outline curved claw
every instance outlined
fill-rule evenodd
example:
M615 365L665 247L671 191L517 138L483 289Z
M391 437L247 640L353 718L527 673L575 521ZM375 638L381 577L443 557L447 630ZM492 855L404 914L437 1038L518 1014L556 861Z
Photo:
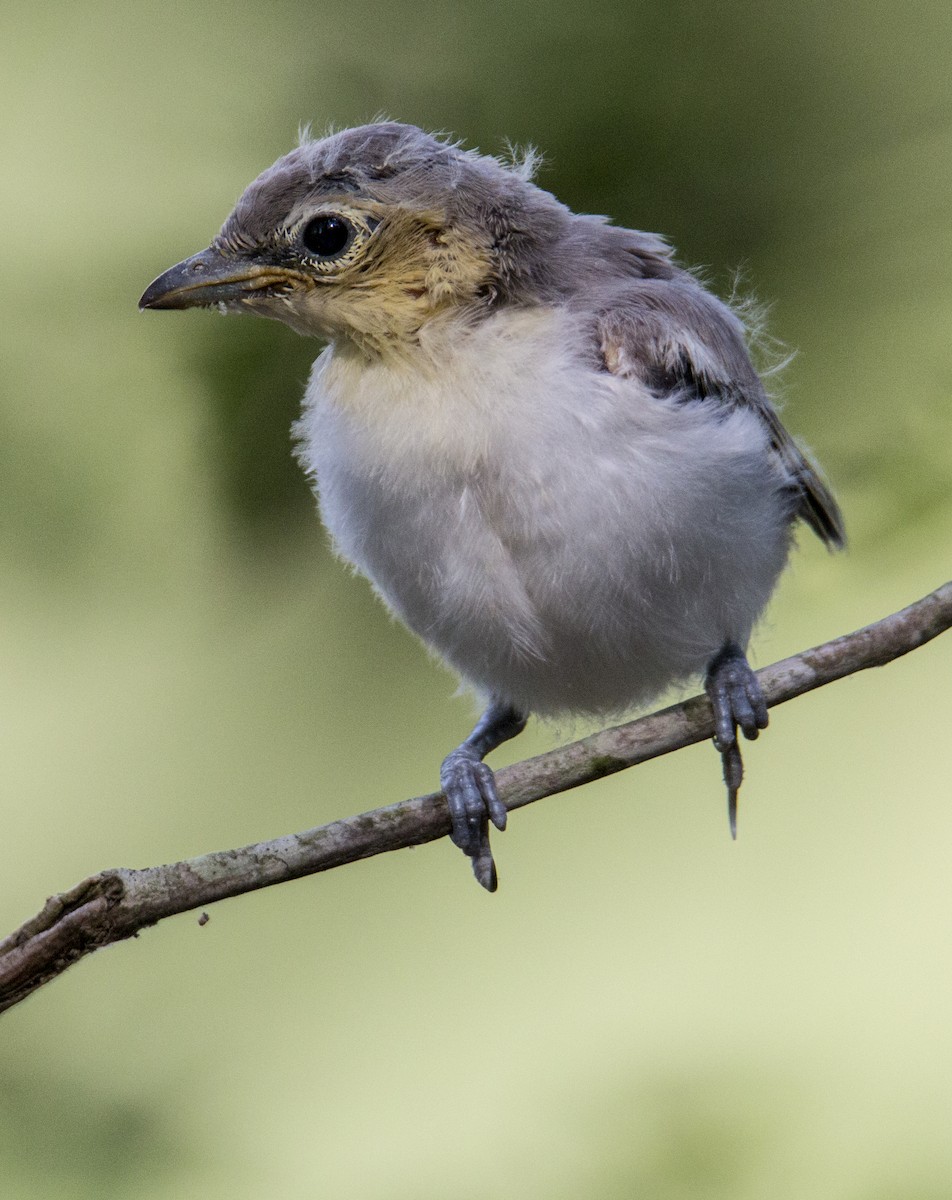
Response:
M721 756L724 780L728 794L728 808L730 835L734 841L737 837L737 801L739 789L743 779L743 763L740 749L735 740L734 745L722 751Z
M479 854L471 859L474 876L481 886L491 893L496 891L498 886L498 879L495 865L489 845L488 835L485 844L485 852Z

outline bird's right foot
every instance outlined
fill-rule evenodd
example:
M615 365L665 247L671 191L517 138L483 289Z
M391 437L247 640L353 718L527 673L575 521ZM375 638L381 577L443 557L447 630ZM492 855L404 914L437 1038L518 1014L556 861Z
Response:
M489 841L489 821L499 830L504 830L507 822L507 808L499 796L493 770L482 761L485 755L505 741L517 735L525 727L526 717L508 704L497 702L490 705L468 738L444 759L440 773L441 787L447 801L451 822L451 839L471 860L474 873L479 883L490 892L495 891L498 881Z
M474 749L464 743L445 758L440 771L441 787L447 800L452 825L450 838L471 859L475 877L482 886L491 892L496 891L498 880L489 840L489 822L502 831L506 828L507 811L498 794L492 769L482 761Z

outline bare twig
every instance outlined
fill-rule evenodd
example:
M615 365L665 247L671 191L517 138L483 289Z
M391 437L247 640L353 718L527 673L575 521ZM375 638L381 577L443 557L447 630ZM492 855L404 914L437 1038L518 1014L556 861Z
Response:
M274 840L150 869L107 869L48 901L40 913L0 944L0 1011L16 1004L76 961L100 947L129 937L166 917L236 895L325 870L377 854L435 840L448 833L450 825L444 798L430 794ZM511 810L711 737L714 728L708 698L697 696L662 711L588 737L497 772L500 793ZM774 706L845 676L893 661L952 627L952 581L912 605L862 629L769 666L757 672L769 706Z

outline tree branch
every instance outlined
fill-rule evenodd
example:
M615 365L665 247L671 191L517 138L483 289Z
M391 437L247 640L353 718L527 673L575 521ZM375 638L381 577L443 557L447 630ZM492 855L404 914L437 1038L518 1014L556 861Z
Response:
M0 1012L16 1004L76 961L100 947L127 938L169 916L236 895L325 870L377 854L435 840L449 833L450 824L443 796L430 794L274 840L142 870L116 869L101 872L47 901L41 912L0 944ZM497 772L500 793L511 810L711 737L714 729L708 698L697 696L666 709L521 762ZM914 604L874 624L764 668L758 674L767 702L771 707L840 678L886 663L915 649L952 627L952 585L951 581Z

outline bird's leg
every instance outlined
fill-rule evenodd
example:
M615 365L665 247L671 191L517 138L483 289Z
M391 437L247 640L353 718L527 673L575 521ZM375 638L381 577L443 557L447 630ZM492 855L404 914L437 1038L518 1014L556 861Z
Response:
M467 739L444 759L440 773L441 787L447 800L452 823L451 840L471 858L474 873L480 884L491 892L497 889L497 877L489 842L488 822L501 830L506 828L507 810L498 795L492 770L482 761L486 754L521 732L528 718L508 704L494 701L486 710Z
M728 641L709 664L705 680L705 689L713 707L715 724L714 743L721 756L725 783L727 787L731 836L736 839L737 821L737 794L743 778L743 764L737 737L738 725L747 739L753 740L768 723L768 710L760 685L741 648L735 643Z

